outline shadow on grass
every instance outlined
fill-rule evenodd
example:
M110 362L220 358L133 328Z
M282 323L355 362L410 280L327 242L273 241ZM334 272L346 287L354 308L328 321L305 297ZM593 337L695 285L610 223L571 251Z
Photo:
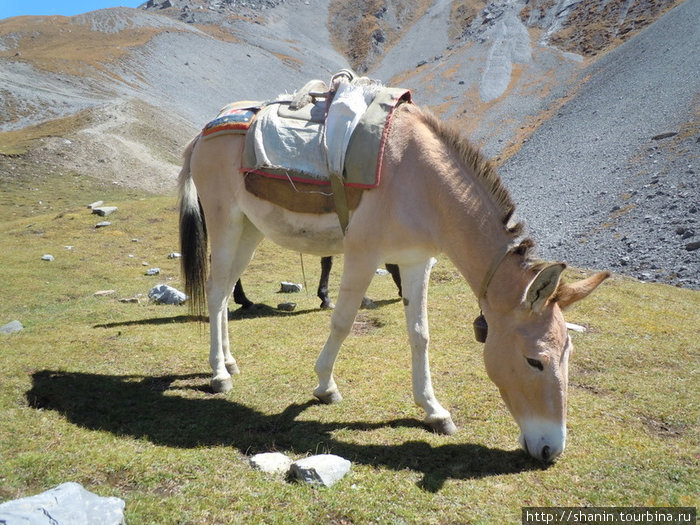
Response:
M321 308L314 308L302 310L288 311L284 311L277 308L263 304L256 304L251 307L245 308L239 308L229 312L229 320L260 318L287 317L293 317L319 311ZM206 316L199 316L183 314L177 316L132 320L108 323L96 324L92 328L112 328L145 325L157 325L192 322L203 322L208 323L210 319ZM401 299L390 299L386 300L373 301L377 308L397 303Z
M157 445L184 448L207 446L230 446L246 453L266 452L272 449L300 454L316 452L320 446L357 463L384 467L396 470L410 469L424 474L419 487L432 492L440 490L446 479L466 479L513 473L544 468L521 451L505 451L474 444L461 444L434 446L422 441L405 442L399 445L363 445L341 441L333 437L333 431L343 429L366 431L389 427L424 427L417 420L397 419L378 423L362 422L338 422L296 421L296 417L317 401L291 405L279 414L268 415L218 396L192 398L177 395L177 391L207 391L209 375L202 374L158 376L154 377L101 375L73 372L43 370L33 374L33 387L26 393L30 407L57 411L73 423L87 429L147 439Z

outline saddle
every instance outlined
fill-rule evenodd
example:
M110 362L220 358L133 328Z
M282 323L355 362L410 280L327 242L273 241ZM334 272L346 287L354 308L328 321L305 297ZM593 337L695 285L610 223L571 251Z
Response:
M246 138L241 170L246 174L246 189L259 197L273 202L293 211L320 213L337 212L344 233L349 219L349 210L357 208L363 189L373 188L379 185L383 150L393 111L401 103L411 101L410 91L399 88L388 88L365 77L358 78L350 71L344 70L332 77L329 87L320 80L312 80L291 96L281 96L275 101L260 102L242 101L229 104L202 130L202 136L206 138L226 133L245 134ZM300 193L306 193L303 203L298 202ZM268 179L276 179L283 184L273 185Z

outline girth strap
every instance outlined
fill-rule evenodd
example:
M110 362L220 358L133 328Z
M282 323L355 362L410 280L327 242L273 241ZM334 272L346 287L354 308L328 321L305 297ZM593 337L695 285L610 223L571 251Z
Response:
M342 176L336 173L330 174L330 179L334 202L343 235L345 235L349 222L349 209L344 182Z

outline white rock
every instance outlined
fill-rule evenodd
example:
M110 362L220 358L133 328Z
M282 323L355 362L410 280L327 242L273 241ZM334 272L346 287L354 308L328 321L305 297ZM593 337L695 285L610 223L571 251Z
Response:
M21 322L17 320L15 320L0 327L0 333L7 334L15 333L20 331L24 328Z
M92 209L96 207L102 206L104 203L104 201L100 200L97 201L92 203L87 206L89 208L87 209Z
M156 267L155 268L151 268L146 271L146 275L147 275L151 276L160 274L161 270L160 268Z
M566 325L567 329L577 332L582 333L586 332L586 328L584 326L572 323L566 322Z
M291 302L285 302L283 303L279 303L277 307L279 309L277 310L292 312L290 311L294 311L297 305L297 303Z
M50 261L48 262L54 261L54 256L49 254L46 254L41 257L41 260L46 261Z
M114 294L117 291L113 290L101 290L94 292L93 296L105 296Z
M331 454L323 454L309 457L293 462L291 468L291 472L299 479L305 483L317 486L330 487L345 476L350 470L351 466L351 462L341 457Z
M181 254L178 252L171 252L171 253L167 255L168 259L172 259L181 258Z
M303 287L301 284L299 284L288 282L281 282L281 286L280 291L282 293L297 293L302 291Z
M92 213L101 216L106 216L110 215L115 212L118 208L114 206L100 206L96 207L92 207Z
M111 222L107 221L103 221L98 223L95 225L95 228L99 228L106 227L111 225Z
M0 504L0 523L35 525L121 525L125 523L124 515L125 501L115 497L101 497L86 490L79 483L67 482L40 494L7 502Z
M161 284L152 288L149 292L148 297L154 300L155 302L163 304L172 304L179 305L185 302L187 297L184 293L176 289L165 284Z
M278 452L272 452L270 453L263 453L254 455L249 461L251 466L255 469L271 474L286 474L289 470L292 464L292 460L282 453Z

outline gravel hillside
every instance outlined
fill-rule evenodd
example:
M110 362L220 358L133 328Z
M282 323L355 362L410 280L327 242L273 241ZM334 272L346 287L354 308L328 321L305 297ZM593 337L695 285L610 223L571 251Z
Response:
M649 281L661 281L699 288L700 282L700 231L698 227L700 130L698 109L700 69L700 32L696 29L700 15L700 2L685 2L635 37L596 62L582 73L590 77L571 100L537 130L515 155L502 166L501 173L519 203L519 214L525 218L545 257L566 260L577 266L610 269Z

